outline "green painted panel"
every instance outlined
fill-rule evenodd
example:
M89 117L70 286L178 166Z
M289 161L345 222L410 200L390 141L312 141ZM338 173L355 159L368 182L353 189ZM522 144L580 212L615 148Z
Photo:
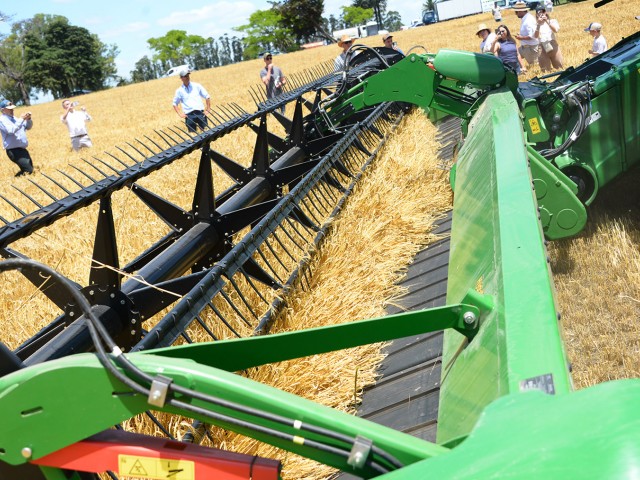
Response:
M486 406L498 397L530 388L550 388L545 380L551 378L554 392L568 392L571 387L558 326L553 287L528 164L525 141L516 101L509 91L501 91L488 96L469 126L469 134L458 156L447 299L447 303L457 303L472 289L491 295L496 303L493 312L482 316L480 330L469 344L463 336L451 331L446 332L443 359L443 373L438 431L438 443L446 443L468 434Z

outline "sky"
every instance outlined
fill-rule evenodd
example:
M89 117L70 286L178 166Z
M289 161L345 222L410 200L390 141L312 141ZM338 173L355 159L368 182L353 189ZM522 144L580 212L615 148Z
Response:
M0 9L3 13L12 17L10 22L31 18L38 13L55 14L67 17L72 25L83 27L98 35L104 44L117 44L120 53L115 60L119 75L128 79L137 61L145 55L152 56L146 39L163 36L171 29L184 30L189 34L218 38L225 33L239 35L232 28L248 23L249 16L255 11L271 8L267 0L239 0L235 1L219 0L209 1L191 0L187 2L159 0L23 0L3 3ZM422 2L407 0L388 0L388 10L398 11L404 24L409 24L412 20L420 18ZM351 5L351 0L325 0L325 18L332 14L337 17L341 12L340 7ZM0 22L0 34L10 33L9 22Z

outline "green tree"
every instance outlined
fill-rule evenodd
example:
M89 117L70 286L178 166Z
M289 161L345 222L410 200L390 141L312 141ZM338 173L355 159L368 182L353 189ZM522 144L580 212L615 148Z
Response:
M426 0L422 7L422 12L423 14L428 11L434 11L435 9L435 0Z
M358 7L366 9L373 8L375 20L379 26L382 26L387 6L387 0L354 0L352 5L355 7Z
M157 69L154 63L146 55L136 62L134 70L130 72L132 82L136 83L151 80L159 77Z
M259 10L251 14L248 24L233 29L245 34L243 41L244 45L244 59L257 58L260 52L268 51L275 49L286 52L294 51L298 49L295 37L290 29L282 26L282 18L277 9L272 8L268 10Z
M350 7L341 7L342 11L341 17L345 27L346 28L363 25L373 18L374 12L372 8L363 8L352 6Z
M171 30L161 37L148 39L147 42L152 50L155 52L153 59L168 63L172 66L187 64L194 66L196 58L201 57L201 51L207 44L207 40L200 36L196 35L188 35L186 31L182 30Z
M282 26L290 30L298 43L304 43L316 37L320 37L329 40L334 40L323 24L322 17L324 6L324 0L285 0L280 2L272 2L273 8L277 10L281 17L280 21Z
M399 31L402 26L402 20L399 12L395 11L388 11L385 18L384 22L384 26L388 31L392 32Z
M68 96L74 89L85 89L98 90L106 87L107 82L115 77L115 58L118 53L117 46L103 44L96 35L92 34L85 28L70 25L65 17L56 16L52 20L44 22L42 29L32 27L24 37L27 64L26 79L34 88L50 92L57 98Z

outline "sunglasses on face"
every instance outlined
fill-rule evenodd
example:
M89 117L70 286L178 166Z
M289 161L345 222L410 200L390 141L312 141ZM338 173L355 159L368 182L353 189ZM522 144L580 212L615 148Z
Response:
M273 57L270 56L266 57L266 60L271 60L272 58Z

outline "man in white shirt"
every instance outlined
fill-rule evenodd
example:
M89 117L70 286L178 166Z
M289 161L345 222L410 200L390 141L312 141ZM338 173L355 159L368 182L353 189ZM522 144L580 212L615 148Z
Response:
M189 131L195 133L197 128L204 130L208 126L208 121L206 115L210 110L210 97L207 91L200 84L190 81L190 70L187 68L182 68L179 73L182 84L176 91L173 101L173 108L180 117L185 119L186 125ZM206 109L203 103L202 98L206 100ZM182 112L180 109L181 104Z
M20 171L14 176L19 176L33 173L33 162L27 149L28 143L26 134L26 130L31 129L33 124L30 111L22 114L20 118L16 118L14 114L15 105L10 101L5 99L0 102L0 110L2 114L0 117L0 133L2 137L3 145L10 160L20 167Z
M88 134L86 126L86 121L91 121L91 116L86 112L86 108L82 107L80 111L76 111L77 102L72 102L67 99L62 102L62 106L65 112L61 117L61 120L68 128L71 140L71 146L73 150L77 152L82 148L88 148L92 147L92 142Z
M601 34L602 24L595 22L593 22L584 30L589 32L593 39L592 49L590 49L588 53L593 57L594 57L606 51L608 47L605 37Z
M535 33L537 26L537 20L529 11L527 4L522 1L518 1L514 6L513 10L515 11L516 15L521 21L521 26L519 34L514 37L519 40L521 44L519 50L520 55L525 59L530 66L535 65L538 61L540 50L539 40L535 37Z

